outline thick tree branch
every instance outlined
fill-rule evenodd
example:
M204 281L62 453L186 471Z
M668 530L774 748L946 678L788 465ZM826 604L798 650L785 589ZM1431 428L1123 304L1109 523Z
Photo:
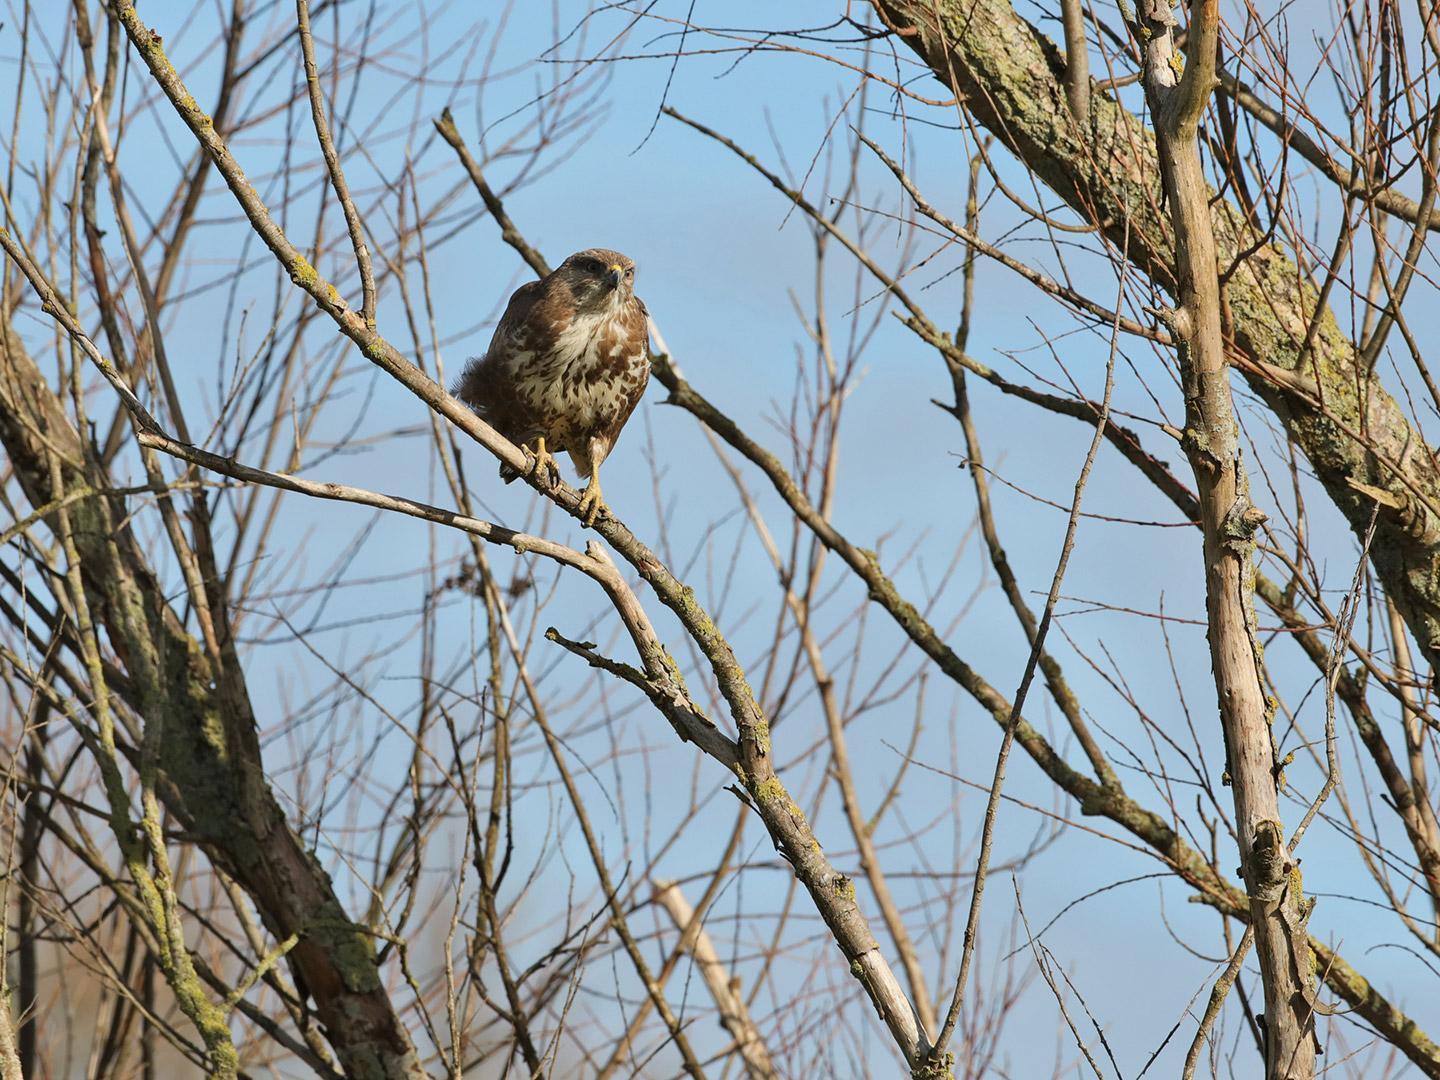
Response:
M844 954L852 972L874 1004L907 1062L916 1067L928 1057L929 1040L877 943L844 878L829 862L798 805L775 773L771 755L768 723L731 647L690 588L674 577L657 556L616 519L603 516L596 529L640 574L677 617L706 658L738 730L739 761L732 769L746 787L777 848L785 854ZM146 27L133 7L115 5L114 10L159 87L212 160L255 231L292 278L372 362L504 462L523 474L526 462L522 453L409 361L359 315L298 251L265 207L245 173L187 89L166 56L160 36ZM578 494L564 484L549 489L537 471L526 481L578 517Z
M1240 365L1250 385L1282 420L1359 540L1367 528L1373 501L1357 484L1389 493L1395 502L1381 513L1371 560L1430 663L1440 660L1440 524L1432 507L1440 507L1440 475L1430 455L1413 452L1426 441L1375 375L1358 364L1356 350L1292 260L1275 244L1252 247L1257 237L1244 212L1221 199L1212 208L1218 265L1227 267L1240 252L1249 252L1226 283L1230 345L1249 362ZM1108 96L1093 96L1090 127L1082 132L1070 121L1066 102L1063 57L1004 0L871 0L887 24L909 31L900 39L922 59L938 79L960 94L969 112L1082 217L1100 225L1118 246L1122 214L1131 217L1131 260L1160 286L1176 295L1174 233L1154 194L1153 178L1161 172L1154 139L1137 118ZM1266 374L1265 365L1309 380L1318 393L1311 399Z
M1275 752L1254 608L1254 533L1266 518L1250 500L1221 328L1221 303L1215 238L1196 129L1212 89L1219 0L1201 0L1192 7L1189 62L1176 80L1175 21L1168 0L1138 0L1139 8L1130 26L1144 55L1144 84L1155 122L1157 156L1173 229L1177 311L1166 316L1175 336L1186 414L1183 446L1194 473L1201 509L1208 637L1234 805L1237 836L1265 998L1266 1075L1269 1080L1297 1080L1314 1076L1317 1040L1313 1030L1313 975L1305 929L1312 905L1305 901L1285 844L1279 806L1280 765Z

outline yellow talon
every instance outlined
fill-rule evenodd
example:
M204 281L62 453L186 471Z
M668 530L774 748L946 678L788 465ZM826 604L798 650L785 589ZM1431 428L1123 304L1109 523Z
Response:
M586 527L593 527L601 511L608 513L608 507L604 502L597 472L593 473L589 482L582 493L577 509L584 519Z
M551 487L558 483L560 478L558 465L552 455L546 449L544 436L536 440L536 447L533 451L528 447L522 447L531 460L527 470L528 474L535 475L542 469L548 474Z

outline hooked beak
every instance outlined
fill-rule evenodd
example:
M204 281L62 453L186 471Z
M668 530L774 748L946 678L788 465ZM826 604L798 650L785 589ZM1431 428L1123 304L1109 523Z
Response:
M612 264L608 268L605 279L611 289L618 288L624 276L623 269L617 264Z

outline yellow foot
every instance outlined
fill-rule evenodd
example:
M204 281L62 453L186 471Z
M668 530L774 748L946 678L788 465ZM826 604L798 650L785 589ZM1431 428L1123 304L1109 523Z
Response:
M545 440L542 436L536 443L536 447L533 451L528 447L522 447L530 460L527 469L527 475L538 475L541 469L548 477L550 486L555 486L559 481L560 477L558 465L552 455L546 450Z
M601 512L609 513L608 507L604 502L598 475L592 475L591 479L581 496L578 506L578 511L584 519L586 527L593 527L598 517Z

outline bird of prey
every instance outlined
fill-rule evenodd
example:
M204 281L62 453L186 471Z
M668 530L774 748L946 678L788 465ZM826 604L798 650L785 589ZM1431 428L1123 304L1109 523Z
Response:
M453 392L501 434L527 451L528 471L546 470L554 483L559 473L552 455L568 451L576 470L589 479L578 508L590 527L605 506L598 472L643 393L649 376L647 309L634 292L635 263L614 250L595 248L574 253L544 279L525 284L513 293L485 354L468 362ZM500 472L508 484L518 473L504 465Z

